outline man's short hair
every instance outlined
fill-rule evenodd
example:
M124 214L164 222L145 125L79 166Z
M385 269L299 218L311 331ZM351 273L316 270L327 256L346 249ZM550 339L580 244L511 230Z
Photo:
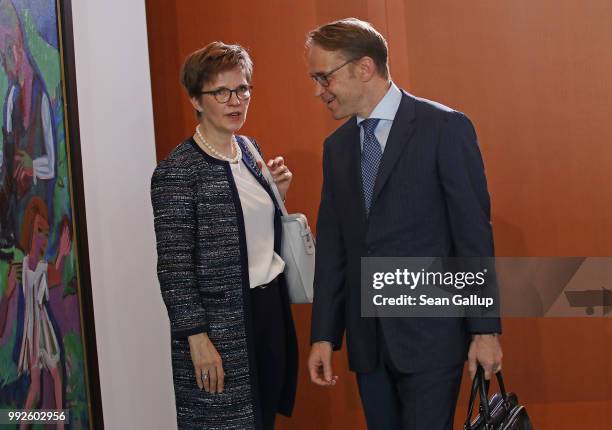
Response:
M370 23L354 18L347 18L326 24L310 32L307 39L306 45L309 49L313 44L315 44L327 51L341 51L348 59L357 59L367 56L371 58L376 65L378 73L385 78L389 78L388 55L388 47L385 39Z
M204 85L213 81L219 73L239 67L243 70L248 82L251 82L253 70L253 63L246 49L239 45L229 45L219 41L215 41L200 49L188 55L182 68L180 77L181 83L187 91L190 97L198 98Z

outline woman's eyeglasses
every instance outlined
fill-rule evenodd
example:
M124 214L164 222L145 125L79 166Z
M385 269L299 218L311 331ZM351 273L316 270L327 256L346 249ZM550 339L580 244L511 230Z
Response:
M251 96L251 92L254 86L248 85L242 85L232 90L228 88L223 87L215 90L209 91L202 91L201 94L206 95L213 95L216 101L223 104L227 103L231 98L232 94L235 93L237 98L242 101L248 100Z

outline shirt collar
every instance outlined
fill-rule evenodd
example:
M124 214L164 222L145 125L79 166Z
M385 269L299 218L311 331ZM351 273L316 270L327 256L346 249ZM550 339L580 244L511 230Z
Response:
M374 109L368 118L374 118L384 120L393 121L399 107L402 97L402 93L396 85L391 81L391 86L385 95ZM357 124L359 125L365 118L357 116Z

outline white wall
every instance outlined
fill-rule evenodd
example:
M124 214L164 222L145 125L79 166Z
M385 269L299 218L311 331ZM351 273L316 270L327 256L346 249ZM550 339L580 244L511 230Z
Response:
M80 0L72 1L77 83L87 221L95 318L105 429L176 429L170 361L168 320L161 299L155 273L155 245L149 191L150 176L155 165L154 133L144 0Z

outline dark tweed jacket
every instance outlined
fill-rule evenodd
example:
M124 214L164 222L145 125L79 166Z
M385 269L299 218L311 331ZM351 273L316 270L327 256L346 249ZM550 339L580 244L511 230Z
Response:
M152 176L151 193L157 242L158 262L157 272L162 294L170 319L172 363L178 425L179 429L261 429L261 417L250 314L248 265L245 230L240 201L229 163L213 158L200 149L191 138L176 146L167 158L159 163ZM221 356L225 373L225 387L223 394L210 394L197 387L187 336L206 331ZM287 292L281 275L281 282L287 330L288 362L285 386L279 412L290 416L294 402L297 379L297 343ZM256 178L270 194L270 190L243 141L239 139L244 161ZM279 253L281 234L280 213L277 207L275 218L275 249Z

